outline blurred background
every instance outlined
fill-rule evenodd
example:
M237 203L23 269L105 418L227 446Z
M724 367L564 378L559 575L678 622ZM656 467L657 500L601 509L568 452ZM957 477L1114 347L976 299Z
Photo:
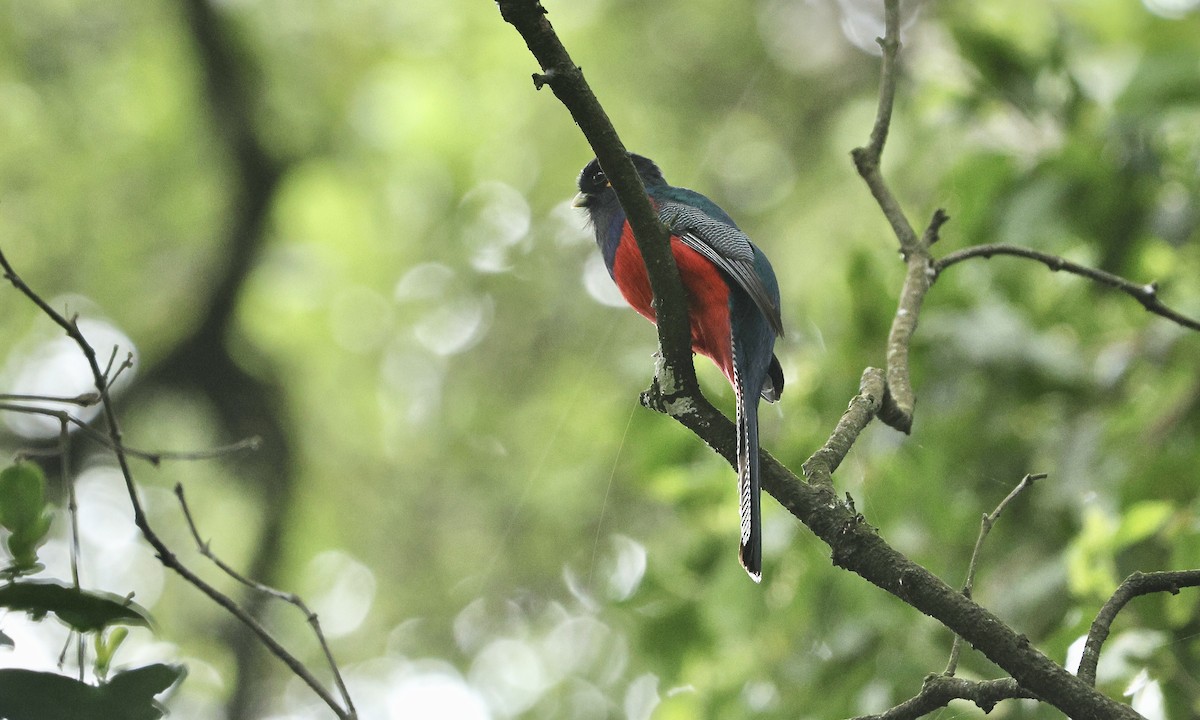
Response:
M533 56L488 0L44 1L0 4L0 247L32 286L83 320L94 344L136 352L136 371L122 377L121 413L129 445L148 450L199 450L259 434L263 449L210 461L134 466L153 523L191 566L252 606L324 678L320 652L295 608L254 601L195 553L172 488L182 482L202 533L222 559L264 581L303 594L320 617L363 718L832 718L883 710L919 691L923 676L944 669L952 637L941 626L830 563L826 548L771 500L765 500L765 582L755 586L737 564L735 479L732 470L682 427L637 405L653 374L654 330L617 297L571 195L591 151L553 94L532 88ZM984 550L974 596L1061 662L1122 577L1132 571L1200 567L1200 336L1148 314L1130 298L1028 262L999 258L948 269L927 298L912 357L918 408L911 438L874 423L834 478L887 540L954 586L961 584L980 521L1028 471L1050 476L1008 508ZM777 348L788 382L781 404L763 408L763 446L795 470L826 439L868 364L880 365L903 270L891 235L847 153L866 141L877 103L879 3L866 0L545 1L549 16L630 148L657 159L670 182L703 191L724 207L770 256L781 282L787 335ZM883 169L915 225L947 209L939 254L982 242L1016 242L1159 285L1165 303L1200 316L1200 11L1195 0L1012 1L907 5L903 75ZM83 585L134 597L156 616L156 631L136 630L115 663L185 662L190 674L169 702L174 718L327 718L331 714L223 612L159 566L133 527L119 475L105 451L77 436L67 462L79 490ZM1119 619L1100 666L1101 685L1115 697L1130 691L1149 718L1200 715L1200 592L1139 599ZM88 387L80 359L36 309L11 289L0 289L0 392L77 394ZM0 665L55 669L66 629L9 616L0 620L17 647L0 650ZM56 426L6 414L0 439L3 454L55 444ZM48 577L69 578L66 517L43 553ZM731 413L731 390L709 362L697 363L704 390ZM1056 717L1031 703L1005 702L989 718ZM990 679L1002 672L968 649L959 675ZM957 703L938 717L982 717Z

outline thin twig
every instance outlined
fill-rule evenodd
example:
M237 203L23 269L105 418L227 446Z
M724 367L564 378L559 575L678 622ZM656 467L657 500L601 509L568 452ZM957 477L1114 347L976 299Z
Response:
M356 712L351 698L331 649L321 628L317 614L310 609L299 595L279 590L254 580L243 575L212 552L210 542L202 539L186 499L184 489L181 483L177 483L174 489L186 521L199 553L212 562L227 575L236 581L260 593L290 604L299 609L311 627L321 647L343 700L346 706L352 714Z
M927 677L919 694L883 713L858 717L853 720L915 720L947 706L953 700L968 700L988 714L1001 700L1024 698L1037 699L1036 695L1023 688L1014 680L1010 678L976 682L942 675L932 675Z
M967 576L962 589L963 595L968 598L972 598L974 580L983 544L991 529L1007 506L1035 482L1047 478L1047 473L1035 473L1026 475L1002 501L997 506L989 515L985 513L982 517L981 525L968 566ZM961 650L961 636L955 635L953 642L949 661L943 674L947 676L953 676L956 672Z
M60 481L68 498L68 514L70 521L70 564L73 586L78 593L81 589L79 566L80 546L79 537L77 505L74 485L70 476L69 422L60 419L59 444L59 457ZM76 650L79 682L84 682L85 654L85 647L82 633L76 633Z
M1158 283L1138 284L1106 271L1081 265L1051 254L1020 246L999 243L974 246L948 254L933 264L934 280L945 269L963 261L976 257L989 258L996 255L1006 255L1030 259L1045 265L1053 271L1063 271L1084 277L1125 293L1137 300L1146 310L1192 330L1200 331L1200 321L1186 316L1162 304L1158 298Z
M851 154L858 172L864 179L892 227L906 256L917 248L918 238L900 206L883 179L880 170L880 161L889 131L898 80L897 59L900 47L899 30L899 0L885 0L885 37L877 39L882 52L880 89L876 117L867 145L853 150Z
M1161 592L1178 593L1181 588L1200 586L1200 569L1182 571L1134 572L1121 584L1100 610L1089 631L1080 663L1078 677L1090 686L1095 686L1097 668L1102 647L1110 633L1112 624L1125 606L1133 599L1142 595Z
M15 394L6 394L0 393L0 401L15 402L51 402L77 405L83 407L90 407L100 402L100 397L96 392L82 394L72 397L45 395Z
M119 346L114 344L105 368L102 373L105 383L108 388L112 388L112 380L110 376L112 372L116 357L119 351ZM73 315L69 321L77 326L78 315Z
M157 465L163 460L180 461L192 461L212 459L218 458L244 451L252 451L260 449L262 442L261 438L257 436L252 436L229 444L202 450L190 451L137 451L143 459Z
M127 445L122 448L126 454L151 463L156 466L165 460L176 461L193 461L214 459L246 450L258 450L261 446L261 438L254 436L232 443L208 449L193 451L147 451L134 448ZM85 436L111 450L114 449L110 436L94 428L87 422L64 411L32 405L23 405L0 402L0 411L41 415L54 418L77 427Z
M114 373L110 377L107 372L105 376L109 387L113 386L122 373L133 368L133 356L132 352L128 352L124 361L119 365ZM118 347L114 345L114 357Z
M79 566L80 547L78 519L78 507L74 484L70 475L69 424L66 419L60 417L59 452L60 482L68 499L68 514L70 521L70 563L73 585L77 591L81 589Z
M88 362L108 426L111 447L119 466L133 511L135 523L149 544L154 548L161 563L179 575L240 621L256 635L262 643L317 695L343 720L351 720L357 716L352 708L342 708L338 702L303 663L280 644L262 624L232 599L199 577L180 560L152 528L140 499L129 462L129 455L124 447L122 433L111 398L105 375L100 368L96 352L80 331L74 319L69 320L54 309L19 277L0 250L0 265L6 279L67 333L79 347Z

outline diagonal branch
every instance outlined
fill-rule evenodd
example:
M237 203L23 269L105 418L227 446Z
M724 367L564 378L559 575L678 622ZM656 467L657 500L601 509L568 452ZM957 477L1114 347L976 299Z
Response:
M233 580L261 594L290 604L297 608L304 616L320 646L345 707L350 715L355 715L356 711L351 697L321 626L317 614L311 610L299 595L282 591L251 579L236 570L213 552L209 541L203 540L186 499L183 484L177 483L175 487L175 493L179 501L187 525L199 552Z
M1112 624L1125 606L1133 599L1142 595L1161 592L1178 593L1181 588L1200 586L1200 570L1181 571L1133 572L1117 589L1101 609L1091 626L1080 663L1078 677L1090 686L1095 684L1100 651L1110 633Z
M912 226L882 177L880 170L881 158L889 131L898 79L897 62L900 47L899 32L899 1L888 0L885 4L885 37L876 39L882 51L880 91L876 117L867 145L853 150L851 154L857 170L868 186L894 231L901 246L901 250L906 256L918 249L919 240Z
M548 85L569 112L593 149L626 214L645 263L654 297L657 326L663 364L656 382L668 397L699 394L692 362L690 328L684 291L669 245L669 235L649 203L643 184L610 120L546 17L547 11L538 0L498 0L501 16L518 31L541 66L543 72L533 76L536 89Z
M1007 506L1035 482L1047 478L1047 473L1037 473L1035 474L1026 474L1023 478L1014 488L997 506L991 513L984 513L981 522L980 531L977 537L969 563L967 576L962 589L963 596L973 598L974 581L983 544L991 529ZM960 636L955 636L952 645L950 658L943 674L947 676L953 676L956 672L961 649L961 640Z
M933 280L937 279L943 270L968 259L979 257L987 259L997 255L1006 255L1025 258L1044 264L1053 271L1063 271L1084 277L1098 283L1121 291L1137 300L1147 311L1165 318L1185 328L1200 331L1200 321L1186 316L1166 306L1159 300L1157 283L1137 284L1117 275L1101 270L1081 265L1051 254L1020 246L998 243L974 246L948 254L933 264Z
M1033 647L1027 638L1006 625L1002 620L890 546L867 522L835 494L829 469L836 466L880 408L881 400L876 394L882 384L880 370L868 369L864 374L863 389L853 401L829 441L804 464L807 482L803 482L765 451L762 456L763 488L830 547L833 564L856 574L948 627L1014 678L1022 687L1074 718L1140 718L1130 707L1098 693ZM732 423L701 397L686 410L673 416L729 461L735 462L736 453Z
M851 571L946 625L1011 675L1021 686L1074 717L1138 718L1132 709L1095 691L1031 646L1028 639L884 542L870 526L833 492L831 474L863 429L876 415L907 431L911 423L912 393L907 374L907 347L921 303L931 281L932 260L928 252L947 216L938 212L922 237L911 243L899 232L909 271L892 335L899 347L895 358L889 345L886 389L877 370L864 372L864 387L823 449L805 464L808 483L802 481L767 453L762 454L763 488L831 547L833 564ZM663 397L661 384L642 396L645 405L668 412L730 462L735 463L734 425L694 389L687 321L677 274L673 269L663 230L648 217L650 209L611 124L544 16L546 11L536 0L497 0L503 17L519 31L544 70L534 77L536 87L548 83L592 143L621 200L636 230L660 308L659 331L669 389L683 387L677 399ZM888 0L888 39L883 48L894 56L886 67L892 68L898 40L898 0ZM881 152L890 109L881 113L872 142ZM684 365L688 374L686 383L678 383Z

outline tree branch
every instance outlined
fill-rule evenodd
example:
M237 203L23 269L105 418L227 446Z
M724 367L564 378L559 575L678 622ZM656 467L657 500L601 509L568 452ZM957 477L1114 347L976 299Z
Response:
M1078 275L1123 292L1137 300L1147 311L1165 318L1185 328L1200 331L1200 320L1190 318L1162 304L1158 298L1158 283L1138 284L1106 271L1085 266L1069 261L1061 257L1024 247L1007 244L998 243L974 246L948 254L933 264L933 280L937 279L944 269L969 259L979 257L988 259L996 255L1006 255L1025 258L1044 264L1053 271L1063 271Z
M173 571L245 625L271 653L285 663L294 674L304 682L343 720L350 720L355 717L354 711L342 708L303 663L282 646L266 628L236 602L199 577L182 562L152 528L140 499L124 445L122 433L109 391L109 386L105 373L100 367L95 350L82 334L74 318L68 319L53 308L21 279L0 249L0 268L9 282L39 308L75 342L87 360L108 428L109 440L123 478L134 515L134 522L146 540L154 549L161 563Z
M766 452L762 454L763 488L830 547L833 564L860 576L949 628L1012 676L1024 688L1074 718L1140 718L1130 707L1098 693L1033 647L1027 638L1008 627L1003 621L888 545L869 524L835 493L828 468L845 457L840 449L853 444L880 404L870 392L879 385L878 370L869 369L864 375L864 391L854 399L829 441L804 464L807 483L803 482ZM736 456L732 423L701 397L686 411L673 416L733 464Z
M1017 485L997 506L991 513L985 513L982 518L980 530L969 562L967 576L962 589L963 595L968 598L972 598L974 580L983 544L991 529L1007 506L1036 481L1047 478L1047 473L1026 474ZM961 649L961 640L960 636L955 636L952 646L950 659L943 674L952 677L956 671Z
M805 476L820 482L832 482L831 475L845 458L860 433L879 412L886 390L885 374L877 368L868 367L864 370L860 382L860 392L852 399L827 442L807 460L802 467Z
M1078 676L1085 683L1094 686L1101 648L1109 635L1112 623L1128 602L1141 595L1160 592L1178 593L1181 588L1200 586L1200 570L1185 570L1187 571L1134 572L1121 584L1101 609L1091 626L1079 667Z
M257 450L261 445L261 438L251 437L229 444L199 451L146 451L124 445L123 450L127 456L144 460L155 466L160 465L164 460L177 461L190 461L212 459L234 454L246 450ZM111 450L116 450L110 437L65 410L57 410L34 405L24 405L0 402L0 411L38 415L55 418L64 425L73 425L86 437ZM41 396L22 396L36 399L40 398L57 402L64 402L58 399Z
M247 372L245 358L235 360L228 343L229 331L245 286L268 242L271 207L293 160L264 143L257 122L264 87L252 53L239 32L222 17L222 4L213 0L184 0L180 5L183 28L191 40L204 108L220 146L217 159L225 162L227 171L223 184L229 199L227 219L219 231L224 243L212 266L208 292L196 299L198 315L190 333L181 340L124 395L130 403L164 388L200 394L209 401L227 437L261 436L263 449L239 474L246 478L245 487L262 498L256 541L246 567L248 575L270 582L278 570L287 540L287 520L295 508L297 478L285 420L284 403L278 400L287 390L278 384L272 358L255 357L256 372ZM260 646L236 623L228 622L217 630L231 649L236 667L225 709L229 717L250 716L267 688L260 680L265 659ZM250 593L244 603L251 614L259 617L263 596ZM243 344L237 353L256 353L257 347Z
M351 716L357 715L353 702L336 661L322 629L317 614L311 610L299 595L282 591L251 579L242 574L225 562L211 550L210 542L202 539L186 499L182 483L177 483L175 489L186 523L199 552L233 580L263 595L291 604L303 614L320 646L345 707Z
M866 146L857 148L851 152L856 168L868 186L894 231L901 246L901 251L906 255L918 249L918 238L899 204L883 179L880 170L880 162L889 131L896 89L898 83L897 60L900 47L899 32L899 1L887 0L885 4L885 37L876 39L882 51L880 91L875 122Z
M1033 699L1037 697L1020 686L1016 681L1009 678L986 681L974 682L943 675L932 675L927 677L918 695L881 714L855 717L854 720L914 720L947 706L953 700L959 699L971 701L984 712L989 713L1001 700L1024 698Z
M877 39L882 51L880 90L876 119L866 146L855 148L851 153L856 169L867 185L896 236L906 265L906 276L887 342L887 389L879 417L886 424L907 434L911 431L915 401L909 366L910 346L923 300L932 282L930 246L937 241L940 228L949 218L941 209L936 212L923 235L919 238L884 180L880 168L882 154L889 130L898 79L897 59L900 47L899 32L899 0L886 0L884 4L885 16L885 37Z
M518 31L541 66L542 73L533 75L535 89L548 85L570 113L594 151L626 214L645 263L654 297L658 336L663 363L657 375L656 386L670 399L699 394L692 360L690 327L684 290L669 245L669 235L651 206L640 178L610 120L546 17L547 12L538 0L497 0L502 17Z
M864 371L863 391L854 399L826 445L805 463L807 484L763 451L763 488L831 547L833 564L852 571L952 629L1016 679L1021 686L1074 717L1138 718L1131 708L1102 695L1044 656L1003 622L885 543L871 527L833 492L831 473L875 414L906 431L911 427L913 397L907 369L908 346L922 301L932 279L932 261L928 249L947 217L938 211L921 239L904 230L903 213L890 215L908 265L906 283L889 342L886 393L879 399L879 371ZM591 142L630 217L649 270L660 312L658 325L667 387L683 387L677 398L663 398L659 382L641 397L646 405L669 413L733 464L735 459L733 424L694 389L686 309L662 228L651 221L648 203L611 124L546 19L544 7L533 0L497 0L503 17L519 31L544 70L535 80L535 86L549 84ZM885 71L880 111L869 148L854 154L862 157L869 184L883 207L899 209L878 176L878 157L885 139L895 81L894 64L898 38L898 0L887 0L888 36L884 41ZM687 366L689 383L677 383L683 365Z

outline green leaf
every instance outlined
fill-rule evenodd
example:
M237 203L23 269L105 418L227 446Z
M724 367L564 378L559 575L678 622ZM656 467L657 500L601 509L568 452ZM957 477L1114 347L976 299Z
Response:
M51 612L75 630L82 632L96 631L113 624L126 624L149 625L150 619L147 611L123 597L114 594L96 591L84 591L52 581L26 581L13 583L0 587L0 607L23 611L38 619Z
M1105 598L1117 587L1118 581L1114 557L1115 551L1116 520L1098 508L1089 507L1084 515L1082 527L1066 552L1069 587L1074 594L1086 597Z
M65 717L74 720L159 720L166 712L154 698L182 678L186 671L183 666L156 664L119 673L109 683L93 686L63 675L20 669L0 669L0 716L8 720L60 720Z
M1132 545L1148 538L1160 530L1174 512L1174 508L1171 503L1164 501L1147 501L1138 502L1125 511L1114 537L1114 543L1118 549Z
M97 632L94 637L94 644L96 656L94 666L96 675L102 680L106 678L110 669L112 660L120 646L128 635L128 628L119 626L108 632Z
M40 467L33 463L18 463L0 472L0 524L10 532L7 542L9 551L13 558L13 565L6 571L10 574L24 574L38 570L37 549L45 540L51 524L44 493L45 479Z
M181 665L169 665L160 663L128 670L117 674L104 686L110 693L123 695L131 698L148 700L168 689L185 675L187 669Z
M45 511L44 487L45 483L44 476L39 466L33 463L22 462L0 471L0 523L11 532L18 533L36 525Z

